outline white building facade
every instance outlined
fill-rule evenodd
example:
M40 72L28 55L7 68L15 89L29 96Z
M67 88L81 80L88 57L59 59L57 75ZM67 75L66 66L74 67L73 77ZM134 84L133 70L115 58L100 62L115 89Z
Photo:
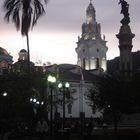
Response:
M72 103L69 107L69 104L65 104L65 114L66 118L80 118L82 113L83 115L84 113L84 117L86 118L95 117L95 113L94 115L93 112L91 108L88 104L89 100L86 99L86 95L84 94L88 94L88 89L89 89L93 86L92 83L86 83L83 81L79 81L81 82L77 81L73 82L69 81L70 86L69 91L70 89L70 93L73 99ZM64 116L63 115L63 109L61 108L59 108L58 111L60 113L60 117ZM72 91L75 91L73 94Z
M57 78L58 78L57 82L55 84L56 86L54 87L55 89L53 93L53 98L54 102L58 101L57 105L53 107L53 116L55 116L56 109L57 107L57 111L62 119L63 115L63 110L65 113L65 117L68 118L90 118L101 117L102 115L102 113L98 112L95 111L97 110L92 110L92 108L90 105L91 101L90 100L87 96L91 93L88 91L94 87L94 82L98 82L99 79L97 75L91 73L90 71L82 69L82 68L76 65L68 64L62 64L58 65L53 65L51 68L49 65L49 69L47 66L47 70L57 74ZM64 86L68 81L69 85L70 85L68 89L64 88L64 87L59 90L58 85L60 84L58 83L63 83ZM63 106L64 100L63 96L65 93L65 112ZM48 90L48 96L50 92L50 91L49 87Z

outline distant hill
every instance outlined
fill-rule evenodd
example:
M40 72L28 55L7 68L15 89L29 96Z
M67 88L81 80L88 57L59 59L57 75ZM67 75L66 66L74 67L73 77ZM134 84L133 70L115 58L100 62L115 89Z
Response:
M117 57L111 60L108 60L107 63L107 67L108 73L112 74L117 72L118 70L119 72L119 63L120 57ZM136 51L138 52L132 52L132 56L133 66L133 71L137 71L140 70L140 51Z

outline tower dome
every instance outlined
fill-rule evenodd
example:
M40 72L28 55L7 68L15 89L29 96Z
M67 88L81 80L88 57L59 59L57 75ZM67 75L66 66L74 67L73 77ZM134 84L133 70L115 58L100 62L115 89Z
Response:
M18 60L20 61L24 60L22 61L28 60L28 53L25 49L21 49L19 53L19 57Z
M26 53L28 52L24 49L21 49L19 53Z

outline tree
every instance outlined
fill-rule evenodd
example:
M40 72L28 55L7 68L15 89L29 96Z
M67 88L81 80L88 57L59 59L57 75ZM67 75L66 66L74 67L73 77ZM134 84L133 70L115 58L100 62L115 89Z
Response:
M47 109L49 101L48 100L46 97L47 96L46 89L46 81L45 77L49 74L41 71L35 71L31 73L30 78L31 80L29 88L27 80L28 80L28 75L24 73L14 73L12 72L7 75L1 75L0 78L0 118L10 119L12 120L16 119L21 118L27 121L35 121L33 120L39 117L46 117L47 115ZM36 99L36 102L31 101L31 99ZM3 96L3 93L7 93L7 96ZM35 111L36 109L36 115L35 113L34 109Z
M6 10L5 18L8 23L11 20L15 25L17 30L21 30L21 34L22 36L26 36L27 43L28 57L28 71L30 75L30 57L29 40L29 35L28 37L29 30L35 26L38 20L45 12L43 3L47 4L48 0L5 0L3 5L5 12Z
M5 98L1 96L1 98L3 101L1 103L1 108L5 108L5 111L0 113L2 117L3 116L7 116L7 118L12 118L10 119L21 117L26 117L26 119L29 115L27 114L31 112L29 111L25 111L25 109L29 108L27 107L29 102L28 99L30 95L30 90L28 88L28 83L26 82L28 78L27 76L17 75L16 76L13 72L12 74L4 75L0 77L0 82L2 83L0 87L1 90L0 93L6 92L7 94L7 96Z
M92 107L93 111L96 109L104 110L103 117L107 119L109 116L109 119L107 120L111 121L111 115L112 117L112 122L113 120L115 130L117 130L118 123L120 118L121 118L121 114L125 114L132 113L133 109L136 104L135 105L135 100L136 100L138 96L136 97L134 97L133 87L134 85L132 87L132 82L127 82L121 81L108 75L99 80L98 83L94 83L94 84L93 88L89 89L89 93L87 96L90 102L90 106Z

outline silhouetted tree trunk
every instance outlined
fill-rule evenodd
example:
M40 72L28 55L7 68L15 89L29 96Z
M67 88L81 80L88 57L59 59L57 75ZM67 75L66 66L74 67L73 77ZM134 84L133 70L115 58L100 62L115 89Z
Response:
M29 41L29 36L27 32L26 36L27 44L28 57L28 68L29 80L30 78L30 54Z

